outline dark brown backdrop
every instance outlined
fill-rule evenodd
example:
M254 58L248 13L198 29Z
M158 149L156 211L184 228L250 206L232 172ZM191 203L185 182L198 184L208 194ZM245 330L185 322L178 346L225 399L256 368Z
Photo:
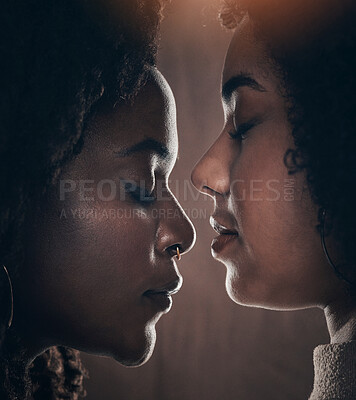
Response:
M221 29L216 18L216 4L211 0L174 0L163 26L160 56L160 68L173 88L177 102L180 139L180 157L172 177L173 181L178 180L180 185L172 187L193 219L198 235L196 247L179 262L184 279L183 289L175 298L174 305L170 313L162 318L157 326L158 336L157 345L153 356L149 362L141 368L127 369L106 358L82 355L92 377L87 382L88 400L200 400L300 400L307 399L313 381L312 350L318 343L327 343L328 337L321 310L312 310L293 312L274 312L238 306L230 301L224 290L225 267L210 257L210 242L214 235L208 223L209 210L213 207L211 202L202 199L195 201L192 194L185 196L182 187L196 161L209 146L221 128L222 114L219 97L220 74L230 34ZM198 219L195 214L200 207L203 211Z

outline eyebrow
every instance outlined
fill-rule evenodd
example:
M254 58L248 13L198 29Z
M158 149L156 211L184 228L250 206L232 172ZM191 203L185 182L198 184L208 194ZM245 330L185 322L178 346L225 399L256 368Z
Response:
M225 102L229 102L233 93L239 88L245 86L249 87L254 90L261 92L266 92L266 89L248 74L239 74L229 79L224 85L223 84L221 95Z
M167 158L170 153L167 147L158 141L152 138L148 138L131 146L114 152L115 156L121 158L130 156L135 153L142 152L150 150L156 153L162 158Z

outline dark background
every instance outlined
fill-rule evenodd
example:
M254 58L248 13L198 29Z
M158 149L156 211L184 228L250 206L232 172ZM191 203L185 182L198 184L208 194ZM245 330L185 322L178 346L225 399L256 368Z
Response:
M184 180L188 179L195 163L210 145L221 128L223 119L219 96L220 74L231 33L222 30L217 20L217 1L207 0L175 0L168 8L162 30L162 39L160 53L160 68L172 87L177 101L180 142L180 158L172 175L172 188L196 226L198 236L195 248L178 263L184 279L183 289L175 296L172 311L160 320L157 326L157 344L154 354L149 362L140 368L128 369L109 359L83 354L83 359L90 373L90 378L86 383L89 400L237 400L301 400L307 398L312 389L313 375L312 351L316 345L329 342L322 311L316 309L293 312L276 312L238 306L229 299L225 291L225 267L212 259L210 253L210 242L215 235L209 225L209 212L212 208L212 202L201 197L197 200L193 191L183 192ZM200 209L204 210L198 218L195 213Z

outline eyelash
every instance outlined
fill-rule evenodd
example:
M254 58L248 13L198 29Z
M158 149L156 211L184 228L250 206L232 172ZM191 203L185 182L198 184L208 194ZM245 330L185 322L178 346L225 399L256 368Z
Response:
M141 188L138 188L138 190L134 192L130 192L131 197L136 201L141 204L153 204L155 201L157 199L145 190Z
M137 185L136 184L134 190L132 190L132 182L124 182L124 187L127 194L136 202L140 204L143 204L148 205L152 204L156 201L156 197L154 195L153 197L153 193L154 192L150 193L143 188ZM129 190L128 188L129 185Z
M245 140L246 138L246 136L244 137L245 134L257 124L254 122L248 122L239 125L238 128L233 131L230 131L229 134L230 138L234 140L240 139L241 140Z

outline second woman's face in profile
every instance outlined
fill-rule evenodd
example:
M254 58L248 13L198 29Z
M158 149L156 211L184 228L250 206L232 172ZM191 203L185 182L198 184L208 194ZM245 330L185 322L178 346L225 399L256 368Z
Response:
M264 46L255 39L251 22L246 16L243 23L236 31L229 48L224 67L222 97L225 119L224 128L214 143L196 166L192 174L192 181L199 190L213 197L215 201L215 210L211 223L220 234L212 245L213 256L227 266L226 288L231 298L241 304L276 309L294 309L312 306L322 306L332 301L340 288L339 282L325 259L320 242L320 237L315 227L317 223L317 208L312 202L306 186L304 174L290 175L283 161L284 155L289 148L295 148L292 136L292 129L288 122L285 99L282 94L281 83L275 74L266 54Z
M27 251L26 264L17 288L17 315L24 319L24 325L33 327L26 333L30 339L37 337L48 345L62 344L98 354L106 354L127 365L138 365L148 359L155 344L155 324L163 313L168 312L171 306L171 295L179 289L183 281L176 265L177 246L181 253L188 251L194 243L194 228L168 187L168 179L176 160L178 146L175 101L168 85L158 73L154 73L148 84L141 90L133 105L121 105L115 108L102 106L88 124L81 153L66 165L61 173L59 185L49 193L40 212L34 215L28 229L33 239Z

